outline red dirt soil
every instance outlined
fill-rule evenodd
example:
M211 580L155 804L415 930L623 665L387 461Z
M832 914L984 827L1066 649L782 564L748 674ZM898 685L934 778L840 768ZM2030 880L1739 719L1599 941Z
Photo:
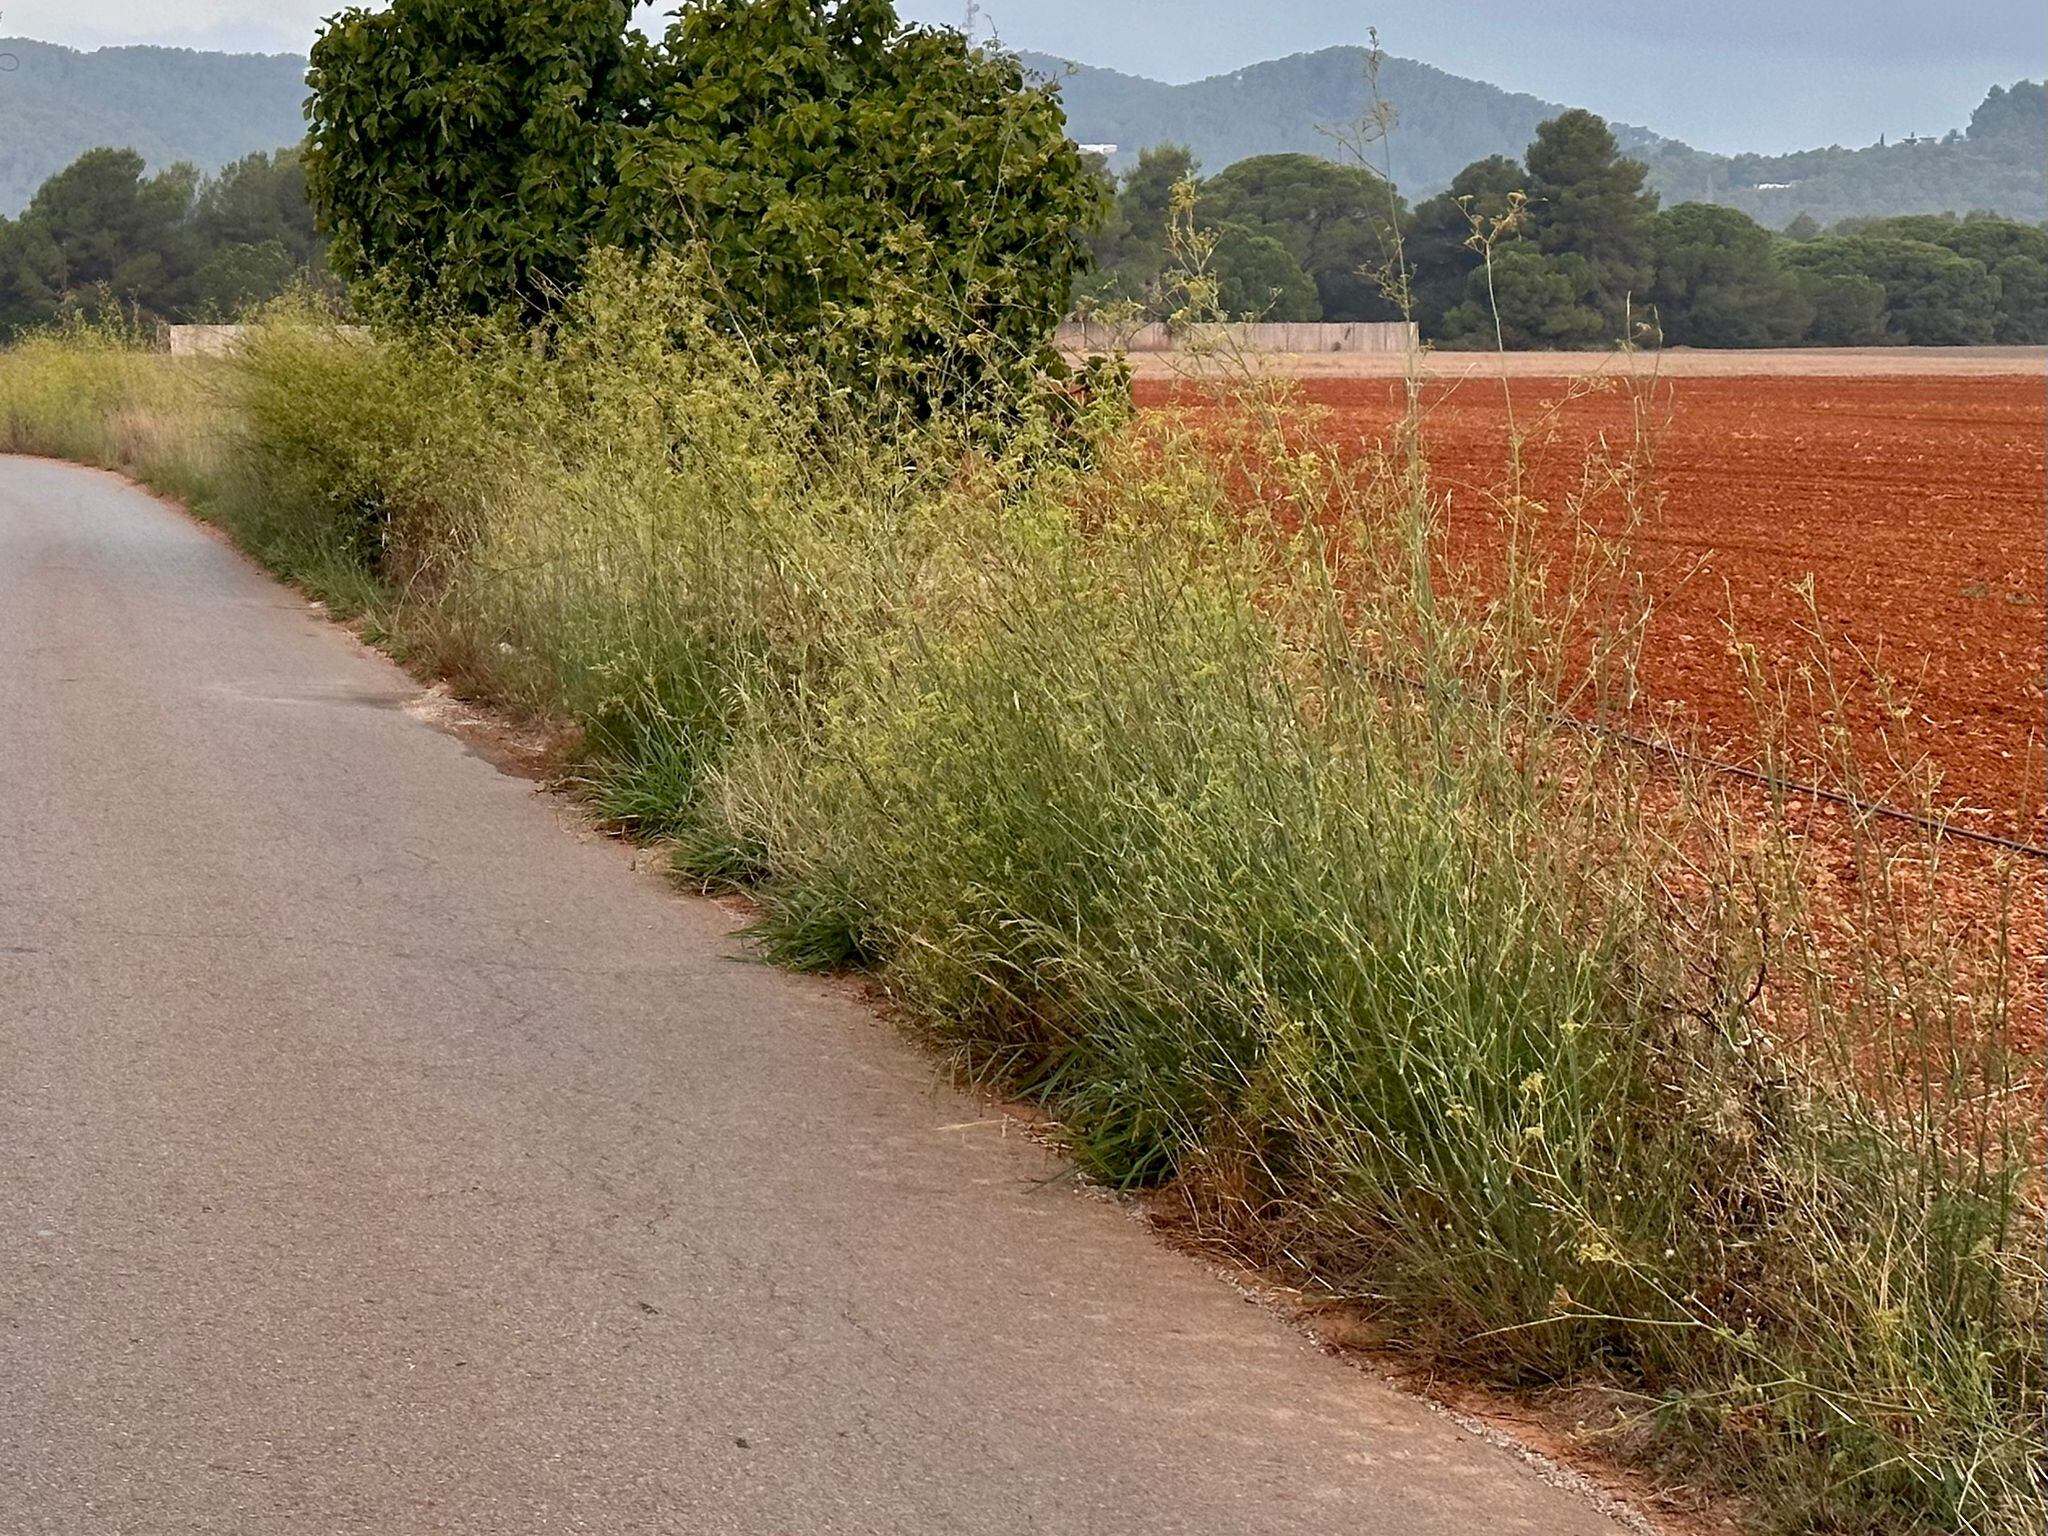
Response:
M2039 842L2043 831L2044 670L2048 670L2048 541L2044 541L2048 393L2039 377L1679 377L1648 385L1657 505L1630 542L1655 604L1643 662L1645 704L1662 727L1741 760L1758 734L1727 628L1759 647L1764 664L1785 680L1815 652L1797 585L1811 574L1823 633L1851 694L1848 724L1866 747L1888 723L1895 751L1932 761L1960 824ZM1603 440L1618 454L1633 437L1631 400L1621 387L1578 392L1564 379L1468 379L1425 386L1425 437L1435 483L1449 494L1450 558L1482 565L1498 546L1497 510L1507 462L1506 388L1524 433L1529 491L1569 545L1567 510ZM1303 399L1330 412L1317 430L1364 443L1386 439L1402 408L1399 380L1318 378L1297 381ZM1625 515L1618 496L1606 491L1584 504L1585 517L1611 532ZM1908 714L1888 721L1870 673L1891 679ZM1187 387L1141 379L1139 404L1163 404ZM1873 770L1869 790L1885 793L1884 774Z

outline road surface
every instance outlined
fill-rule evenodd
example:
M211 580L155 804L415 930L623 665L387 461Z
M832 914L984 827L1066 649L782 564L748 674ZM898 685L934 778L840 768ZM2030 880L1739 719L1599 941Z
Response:
M549 798L409 712L418 689L208 533L109 475L0 459L0 1530L11 1536L413 1536L417 1533L1264 1533L1613 1535L1620 1527L1502 1451L1340 1363L1065 1179L1044 1153L952 1089L844 990L749 964L721 907L676 896Z

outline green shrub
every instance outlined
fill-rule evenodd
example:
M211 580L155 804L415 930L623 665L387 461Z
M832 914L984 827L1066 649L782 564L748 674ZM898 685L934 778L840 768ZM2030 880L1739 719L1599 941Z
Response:
M1058 363L1048 341L1070 302L1083 224L1096 214L1101 192L1067 134L1055 87L1029 87L1016 59L971 47L957 30L902 26L889 0L689 0L659 46L636 38L623 0L584 0L539 11L519 0L399 0L387 10L343 12L313 47L311 193L336 238L334 264L401 302L489 315L510 303L529 317L549 311L577 281L592 240L643 253L690 244L705 253L717 308L733 331L805 354L844 386L896 388L912 401L951 397Z

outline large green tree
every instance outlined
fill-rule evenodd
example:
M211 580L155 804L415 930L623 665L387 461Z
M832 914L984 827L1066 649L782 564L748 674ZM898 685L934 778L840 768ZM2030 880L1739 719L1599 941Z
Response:
M1658 214L1654 228L1655 277L1649 291L1665 344L1721 348L1785 346L1801 341L1814 317L1814 307L1779 256L1777 240L1747 215L1727 207L1686 203Z
M1573 253L1545 254L1528 241L1514 240L1496 245L1490 260L1468 277L1466 299L1445 314L1442 338L1454 346L1487 348L1497 344L1511 350L1589 348L1613 335L1598 305L1598 279L1590 263Z
M1991 216L1975 215L1961 219L1950 216L1923 215L1846 223L1836 233L1908 239L1936 245L1982 265L1998 281L1999 289L1992 339L2000 344L2040 344L2048 341L2048 228Z
M1594 286L1592 297L1613 338L1621 339L1630 302L1642 303L1654 273L1656 195L1644 189L1648 170L1639 162L1624 156L1603 118L1575 108L1541 124L1526 156L1531 231L1539 249L1547 254L1576 256L1590 267Z
M1069 303L1086 225L1099 213L1100 184L1068 137L1055 89L1028 87L1014 59L975 49L956 31L903 26L889 0L687 0L658 46L630 35L625 0L396 0L387 12L346 11L314 46L312 186L346 273L379 279L411 303L434 298L470 310L544 312L597 242L635 250L689 244L704 251L733 325L807 350L846 382L902 384L921 396L1050 359L1049 335Z
M190 166L178 165L151 176L136 151L103 148L90 151L44 183L18 221L0 221L0 335L11 335L69 314L91 314L106 308L171 321L224 319L305 279L322 280L325 247L316 231L295 149L246 157L203 181Z
M1218 282L1216 302L1229 319L1263 322L1315 322L1325 318L1314 280L1282 241L1267 233L1231 224L1216 232L1211 269Z
M705 242L739 311L812 337L820 353L857 371L867 366L877 338L884 354L912 367L919 358L945 359L954 336L991 336L1018 355L1036 352L1068 309L1085 226L1096 214L1099 186L1068 136L1055 91L1028 87L1014 58L977 50L956 30L901 26L889 0L695 0L682 8L662 47L648 122L625 142L621 178L602 226L607 239L624 244L646 226Z
M1397 319L1399 312L1383 291L1381 274L1397 262L1397 234L1405 211L1390 184L1369 169L1303 154L1257 156L1233 165L1202 186L1201 218L1217 226L1233 226L1272 238L1285 246L1316 286L1322 318L1334 322Z
M1883 345L1887 334L1886 290L1877 280L1851 271L1825 272L1809 268L1794 260L1789 263L1793 279L1813 313L1805 340L1814 345L1838 347Z
M192 318L225 318L283 291L297 281L320 282L326 279L326 244L318 233L307 190L304 162L296 149L254 154L232 163L200 187L190 220L202 255L182 294L182 311Z
M150 177L141 156L132 150L104 148L88 151L41 186L22 215L0 235L0 328L10 332L49 321L65 310L92 311L104 306L163 314L175 312L186 296L188 279L204 254L188 220L199 178L196 169L180 164Z
M1183 145L1167 144L1143 149L1135 166L1126 176L1118 195L1118 208L1128 222L1134 239L1140 243L1151 242L1155 248L1164 248L1177 186L1197 178L1200 168L1189 149Z
M1171 144L1146 148L1119 186L1112 177L1109 186L1113 199L1089 234L1090 269L1077 280L1076 294L1091 309L1118 303L1132 303L1156 311L1165 303L1162 286L1169 263L1170 226L1175 189L1196 177L1196 163L1186 147Z
M2009 345L2048 345L2048 256L2015 251L2000 257L1987 269L1999 285L1998 308L1994 323L1994 342Z
M197 320L225 320L288 289L307 270L297 262L290 247L283 240L271 239L265 241L232 244L215 251L192 275L186 287L183 317Z
M325 263L325 243L319 234L310 201L303 155L296 149L282 149L274 153L253 153L228 165L201 186L192 212L193 229L203 245L215 251L241 246L282 245L297 268L319 268Z
M184 225L197 189L199 173L189 165L177 165L153 177L146 175L144 159L132 150L94 149L42 185L23 217L41 226L62 256L64 287L76 291L100 289L156 310L175 303L179 279L192 268L196 247Z
M1439 335L1445 315L1465 298L1469 280L1485 259L1473 238L1509 216L1516 195L1527 193L1528 175L1519 162L1504 156L1492 156L1468 165L1456 175L1447 191L1416 206L1405 238L1411 293L1417 320L1426 334Z
M54 321L66 296L64 255L41 222L26 218L15 221L0 220L0 339Z

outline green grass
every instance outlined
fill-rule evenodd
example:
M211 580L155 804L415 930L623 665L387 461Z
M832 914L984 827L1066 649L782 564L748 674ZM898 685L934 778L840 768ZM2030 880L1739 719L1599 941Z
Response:
M1628 1406L1627 1445L1749 1498L1760 1529L2019 1532L2040 1524L2043 1397L2038 1191L1995 1041L2010 981L2002 948L1938 909L1872 902L1860 915L1861 968L1833 958L1801 846L1755 804L1557 725L1560 700L1595 684L1568 656L1625 661L1626 636L1586 637L1581 582L1529 573L1488 606L1434 588L1429 553L1440 510L1420 455L1356 463L1279 424L1302 419L1286 399L1249 387L1223 401L1238 432L1171 418L1119 429L1107 406L1085 470L1028 426L1002 451L971 421L869 424L809 381L765 371L708 324L686 268L605 264L547 345L483 334L342 339L309 314L277 311L231 364L191 370L90 337L33 341L0 360L8 445L120 466L178 492L267 561L481 698L580 728L590 800L617 825L671 843L685 876L756 891L766 951L790 965L870 968L935 1044L981 1075L1050 1109L1082 1167L1113 1186L1171 1185L1214 1238L1376 1310L1402 1345L1520 1388L1598 1381ZM1843 1066L1878 1038L1913 1054L1912 1083Z

